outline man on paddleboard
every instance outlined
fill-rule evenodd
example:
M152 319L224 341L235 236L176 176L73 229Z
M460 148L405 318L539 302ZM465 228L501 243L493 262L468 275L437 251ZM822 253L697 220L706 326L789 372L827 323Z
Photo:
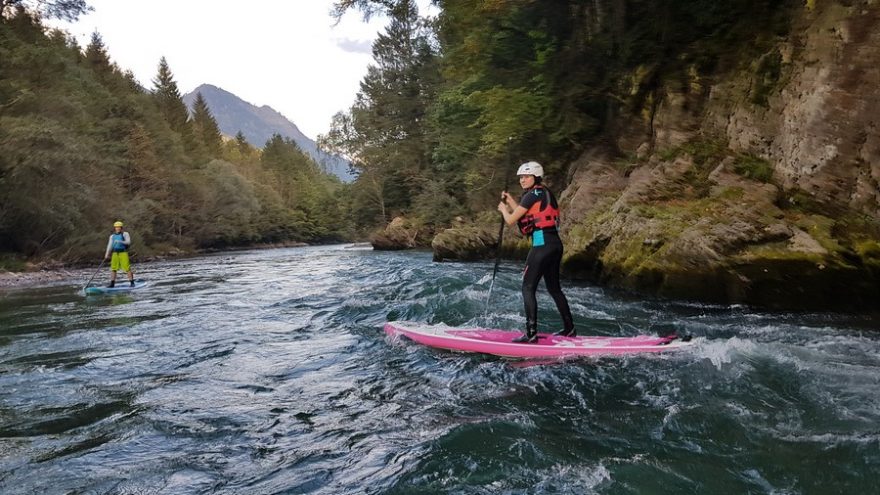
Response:
M111 262L110 266L111 272L110 288L114 288L117 275L117 271L120 270L128 274L128 278L131 286L135 286L133 272L130 267L130 260L127 252L131 244L131 239L129 233L123 230L123 222L117 220L114 224L114 232L110 235L104 259L110 258Z
M537 343L537 306L536 293L538 281L543 277L548 291L555 303L563 321L563 329L555 334L563 336L575 336L576 332L568 301L561 289L559 276L563 247L557 228L559 219L558 203L552 193L542 185L543 169L539 163L531 161L521 165L517 172L520 185L524 192L518 204L505 190L501 194L502 201L497 205L507 225L517 225L522 234L530 237L531 248L528 254L523 276L522 290L526 317L526 329L522 336L512 341L518 343Z

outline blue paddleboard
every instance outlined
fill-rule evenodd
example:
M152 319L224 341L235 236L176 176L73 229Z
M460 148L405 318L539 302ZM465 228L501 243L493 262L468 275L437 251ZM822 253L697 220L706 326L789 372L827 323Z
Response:
M145 287L148 283L145 281L136 279L134 287L130 285L128 280L118 281L115 287L101 287L95 286L84 288L85 295L105 294L122 293L127 292Z

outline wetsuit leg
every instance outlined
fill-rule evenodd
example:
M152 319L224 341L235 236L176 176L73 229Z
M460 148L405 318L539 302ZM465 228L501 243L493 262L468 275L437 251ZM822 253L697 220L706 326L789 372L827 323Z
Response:
M568 301L561 289L560 280L559 276L563 251L561 244L547 257L547 267L544 273L544 277L546 288L553 299L563 321L563 326L565 331L569 331L574 328L573 319Z
M537 322L537 307L536 292L538 283L543 273L541 265L544 249L538 248L534 248L529 251L523 274L522 287L522 292L527 323Z

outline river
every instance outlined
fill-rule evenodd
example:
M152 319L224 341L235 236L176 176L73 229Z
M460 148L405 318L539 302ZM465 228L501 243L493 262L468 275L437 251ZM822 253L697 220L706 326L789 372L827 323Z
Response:
M387 319L513 328L522 326L518 264L503 263L487 310L492 263L432 263L430 252L376 252L345 245L227 253L134 266L150 286L128 295L86 297L69 283L0 292L0 493L206 494L210 493L301 494L459 494L875 493L880 473L880 334L877 316L760 312L745 308L645 300L584 284L564 283L581 334L630 335L674 329L694 336L695 345L674 353L536 363L435 350L386 338L381 327ZM539 301L542 332L560 326L551 301L541 286Z

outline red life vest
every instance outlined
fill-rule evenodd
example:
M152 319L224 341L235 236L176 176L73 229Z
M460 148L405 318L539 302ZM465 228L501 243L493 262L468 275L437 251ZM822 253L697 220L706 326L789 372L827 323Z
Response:
M527 192L530 193L538 188L544 192L540 201L535 202L521 218L517 222L520 232L524 235L530 235L536 229L540 229L557 228L559 221L559 211L557 202L548 189L540 185L536 185Z

